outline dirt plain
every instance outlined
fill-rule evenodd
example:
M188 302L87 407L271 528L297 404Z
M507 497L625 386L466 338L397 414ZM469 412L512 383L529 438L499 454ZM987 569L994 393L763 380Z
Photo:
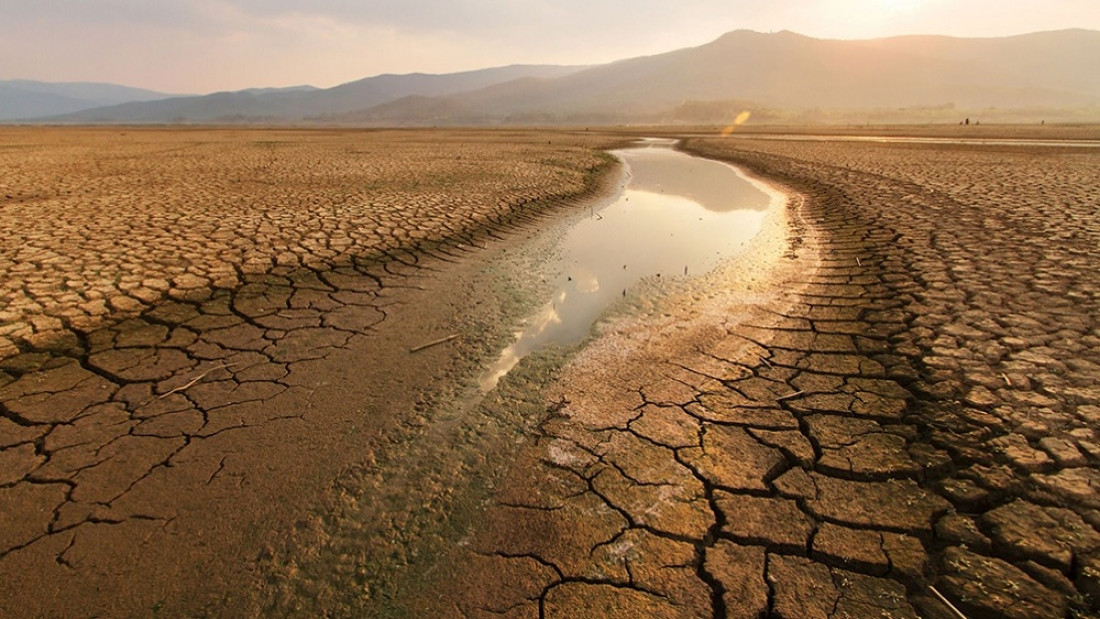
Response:
M486 303L473 318L459 315L473 295L468 255L491 255L501 238L594 191L593 181L608 162L591 136L500 131L487 133L245 130L65 129L5 129L0 138L0 271L0 582L0 616L238 615L255 609L259 561L294 531L319 494L346 468L373 457L389 431L416 421L421 395L464 363L458 348L442 346L414 356L407 351L461 327L467 335L498 317ZM464 350L484 345L473 336Z
M444 598L452 613L515 616L1043 617L1092 616L1097 612L1100 486L1097 426L1100 368L1097 265L1100 153L1093 149L947 144L928 145L790 141L738 136L734 139L690 139L685 150L736 163L791 190L785 259L755 267L760 281L733 279L722 283L730 298L694 296L671 312L611 327L565 368L547 400L563 403L532 434L537 437L517 462L463 556L442 581L460 583Z
M1100 149L1022 145L910 144L692 137L685 150L735 163L791 193L749 252L721 272L608 323L576 356L523 363L489 400L442 423L434 415L455 394L419 395L477 363L442 347L410 357L408 347L474 324L492 340L492 322L516 311L482 302L484 282L463 264L491 264L517 245L486 240L539 226L544 208L592 195L609 138L579 133L332 133L286 139L271 132L136 132L113 174L93 167L120 142L116 132L15 130L4 134L3 222L5 239L28 239L4 251L7 355L0 376L2 615L215 614L469 616L958 617L1025 617L1091 616L1100 597L1100 296ZM378 439L406 417L421 420L395 434L427 436L384 455ZM84 181L61 181L45 196L42 180L70 168ZM189 148L167 175L163 160ZM342 205L310 205L319 192ZM1057 135L1096 139L1091 128ZM385 204L385 224L365 204Z

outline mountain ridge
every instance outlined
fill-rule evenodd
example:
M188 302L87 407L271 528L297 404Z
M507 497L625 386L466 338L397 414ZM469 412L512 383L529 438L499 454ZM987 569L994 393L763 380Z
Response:
M745 30L731 31L704 45L600 65L556 80L503 84L449 97L445 107L456 111L448 117L432 119L438 124L481 124L487 122L583 123L607 121L660 123L682 121L674 111L687 103L742 102L746 108L870 110L913 108L937 110L937 117L950 117L953 109L1045 108L1088 106L1100 108L1100 72L1092 58L1100 57L1100 32L1079 29L980 39L914 35L850 41L813 38L788 31L768 34ZM403 117L388 108L383 118L367 108L335 120L353 123L416 123L415 113ZM710 122L729 115L729 109L690 121ZM1068 63L1072 71L1058 70Z
M132 102L86 110L42 120L54 122L122 123L127 122L152 123L195 122L292 122L311 117L331 116L386 103L410 95L441 96L530 75L558 76L584 68L553 65L507 65L503 66L446 74L413 73L400 75L383 74L349 82L329 88L303 90L299 87L266 92L262 89L222 92L148 102Z
M997 37L966 38L937 35L912 35L854 40L820 39L788 31L768 33L737 29L701 45L592 66L516 65L449 74L383 74L325 89L290 92L243 91L116 105L45 119L52 122L257 122L347 124L375 126L612 123L716 122L738 106L754 110L755 118L870 118L875 115L947 119L966 109L1006 117L1006 109L1034 115L1081 114L1100 121L1100 32L1082 28Z
M15 120L75 112L85 109L132 101L148 101L176 96L172 94L145 89L100 82L65 82L55 83L24 79L0 80L0 121Z

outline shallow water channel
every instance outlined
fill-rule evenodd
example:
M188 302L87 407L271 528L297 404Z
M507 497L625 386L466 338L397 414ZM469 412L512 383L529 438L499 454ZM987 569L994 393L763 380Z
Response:
M488 393L524 356L550 345L568 346L581 342L601 315L643 278L689 277L704 274L735 254L758 232L772 197L733 166L675 151L673 140L648 139L636 147L612 152L627 168L627 182L612 199L566 231L558 247L560 264L548 271L558 273L553 294L537 312L527 318L511 343L479 378L481 393Z

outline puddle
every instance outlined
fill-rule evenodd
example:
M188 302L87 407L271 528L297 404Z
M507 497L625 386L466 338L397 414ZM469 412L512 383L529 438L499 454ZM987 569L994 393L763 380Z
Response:
M524 356L550 345L569 346L580 342L603 313L643 278L669 278L702 275L736 254L758 231L772 198L730 165L673 151L674 140L645 139L643 146L613 152L627 166L628 178L624 187L608 204L568 229L558 247L561 257L557 266L548 270L558 274L550 300L525 321L515 340L479 378L481 393L488 393Z

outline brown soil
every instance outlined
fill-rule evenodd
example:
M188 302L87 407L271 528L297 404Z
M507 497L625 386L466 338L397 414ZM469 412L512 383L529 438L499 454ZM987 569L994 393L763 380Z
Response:
M402 610L411 616L958 617L948 603L969 617L1050 617L1096 613L1100 543L1100 438L1098 431L1100 352L1097 202L1100 197L1100 152L1056 148L694 139L685 145L692 152L733 161L786 186L792 193L785 258L732 271L651 315L614 321L543 390L547 411L509 467L494 498L426 584Z
M701 281L644 286L579 354L529 357L480 405L460 380L496 349L538 282L514 278L540 255L516 235L554 200L589 195L598 139L584 133L215 132L148 132L135 166L161 166L151 156L159 142L202 142L185 173L163 187L148 168L99 200L135 205L121 217L84 216L94 202L41 194L34 181L3 184L0 219L26 229L35 260L4 256L16 284L3 298L20 309L2 319L9 355L0 368L0 580L0 614L400 616L953 617L940 595L970 617L1048 617L1095 612L1100 590L1099 281L1100 151L1093 149L692 138L685 149L738 164L790 192L747 254ZM96 153L119 141L110 131L26 133L5 167L38 166L40 181L69 147L94 188ZM145 238L134 271L164 272L161 296L144 301L122 277L89 277L83 266L128 265L118 240ZM85 290L131 297L81 324L68 290L54 291L68 277ZM173 272L157 260L177 235L157 236L176 217L187 268L216 253L214 266ZM273 177L302 181L242 188L204 181L258 174L254 161L278 161ZM351 191L375 172L349 179L325 177L353 165L379 171L398 160L384 184ZM145 223L134 215L161 196L180 196L210 185L197 207L180 197ZM380 204L388 215L308 206L318 193L344 205ZM256 158L276 133L294 155L285 160ZM411 356L407 348L453 333L464 337ZM208 238L234 248L258 240L252 251L204 251ZM347 216L349 245L324 246ZM479 163L452 176L458 153ZM51 207L57 233L33 216ZM489 201L479 192L489 178L500 178ZM203 225L179 214L212 212ZM217 273L238 274L219 289Z
M425 132L55 129L4 130L0 182L0 269L0 554L0 616L233 615L261 612L275 556L298 540L340 475L366 468L418 431L429 395L463 375L500 340L522 303L497 293L494 269L522 231L594 191L608 160L592 147L613 144L584 134L521 132ZM452 333L460 339L413 354L408 349Z

